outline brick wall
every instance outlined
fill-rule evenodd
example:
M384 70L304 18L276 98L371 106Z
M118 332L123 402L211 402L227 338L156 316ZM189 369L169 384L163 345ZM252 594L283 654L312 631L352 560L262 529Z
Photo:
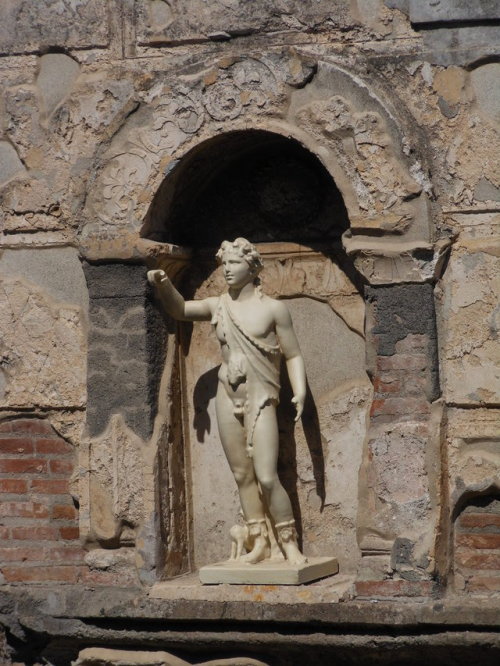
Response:
M457 587L463 589L467 592L483 593L500 591L500 497L478 498L461 512L455 523L455 577Z
M370 333L374 357L370 363L374 389L374 395L371 414L374 423L410 421L428 421L431 403L439 396L437 341L432 286L427 284L394 286L387 288L369 288L366 293L373 312L374 325Z
M51 581L72 583L78 580L82 572L84 551L79 542L78 513L69 490L69 485L75 462L75 453L72 446L58 436L47 421L40 419L17 419L0 423L0 579L7 583L27 582L36 583Z
M371 410L371 415L378 423L398 420L426 421L429 417L430 407L427 390L429 383L429 359L427 353L428 341L424 335L410 334L403 340L396 342L393 356L377 356L377 373L373 380L374 390L374 398Z
M439 445L437 439L433 439L430 424L432 404L439 396L439 382L436 325L432 284L412 284L366 287L367 317L367 368L374 387L368 434L360 470L360 506L358 516L358 534L362 558L356 591L359 596L389 597L408 596L424 597L434 593L432 555L435 514L432 503L437 501L435 480L429 477L439 465Z

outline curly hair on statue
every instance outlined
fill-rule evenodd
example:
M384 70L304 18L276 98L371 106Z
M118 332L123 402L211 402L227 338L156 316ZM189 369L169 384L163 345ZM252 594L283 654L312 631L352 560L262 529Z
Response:
M261 255L253 244L245 238L240 237L232 241L223 241L219 249L216 254L216 258L219 264L222 263L224 254L229 253L234 253L243 258L244 258L256 276L262 271L263 265Z

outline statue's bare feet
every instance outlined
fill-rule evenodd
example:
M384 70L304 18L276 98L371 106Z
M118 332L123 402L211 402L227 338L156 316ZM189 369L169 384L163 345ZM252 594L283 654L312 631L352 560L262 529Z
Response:
M250 564L255 564L265 559L268 553L268 542L266 536L260 535L255 538L252 550L248 553L241 557L241 561Z
M253 519L247 521L246 525L248 532L248 542L245 544L249 552L245 555L241 557L241 561L250 564L255 564L266 558L269 554L269 543L266 523L265 519Z
M307 563L307 557L302 554L296 544L292 542L282 544L286 559L290 564L298 566Z
M301 565L307 563L307 559L299 550L297 542L297 535L295 527L295 520L291 520L276 524L276 528L278 533L278 540L288 562L293 565Z
M283 552L280 548L276 542L275 543L271 545L270 554L270 560L274 562L281 562L285 561L285 557Z

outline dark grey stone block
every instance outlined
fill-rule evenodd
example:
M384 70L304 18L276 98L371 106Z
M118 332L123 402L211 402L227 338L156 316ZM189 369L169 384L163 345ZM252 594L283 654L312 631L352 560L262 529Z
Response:
M97 435L107 428L111 414L121 413L127 424L142 438L147 439L151 434L157 409L157 395L164 363L166 336L165 324L147 284L145 267L128 264L110 264L92 265L86 264L84 268L89 290L88 412L87 423L90 435Z
M435 311L432 285L426 284L397 285L386 287L368 287L366 293L369 301L376 303L376 325L371 331L373 335L377 335L379 340L378 354L383 355L394 355L396 343L410 334L421 334L426 335L431 339L436 339Z
M397 9L404 13L408 15L409 11L410 0L385 0L385 5L390 9Z
M449 27L430 30L424 32L424 41L425 59L432 64L447 66L453 65L460 66L467 66L489 57L496 57L500 50L500 27L496 25L479 25L464 27Z
M123 298L144 297L147 288L146 277L147 270L145 266L139 265L121 263L99 264L91 264L85 263L84 269L90 296L93 299L104 298Z
M373 287L365 287L366 300L374 306L375 318L375 324L370 332L375 342L377 356L389 356L394 355L396 343L411 334L426 335L425 349L421 352L427 355L427 368L429 372L429 386L427 392L427 398L431 401L436 399L440 395L439 380L439 365L437 343L437 335L433 288L429 283Z
M496 0L409 0L410 14L410 19L412 23L454 22L461 21L467 22L472 21L484 21L500 19L500 3Z
M478 182L475 188L474 192L474 196L476 200L481 201L500 201L500 188L496 187L495 185L485 178L481 178Z
M411 565L414 543L408 539L404 538L397 538L394 542L391 555L391 567L396 570L401 565Z

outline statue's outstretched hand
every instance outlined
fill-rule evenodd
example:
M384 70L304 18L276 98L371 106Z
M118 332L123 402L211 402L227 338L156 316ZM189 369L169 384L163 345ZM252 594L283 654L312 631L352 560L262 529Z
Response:
M296 423L301 417L303 412L304 406L304 398L302 397L294 396L291 401L295 406L296 410L296 416L294 420Z
M160 269L154 269L156 270L151 270L147 272L147 278L150 284L154 286L158 286L162 279L166 277L166 272Z

